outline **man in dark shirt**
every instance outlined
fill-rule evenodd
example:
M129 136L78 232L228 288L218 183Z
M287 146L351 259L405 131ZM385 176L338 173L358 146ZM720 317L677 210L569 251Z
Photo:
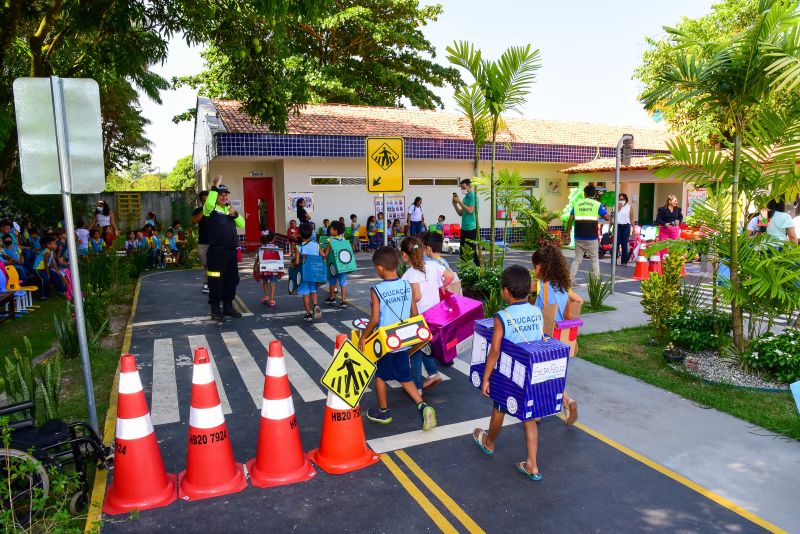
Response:
M609 217L605 206L593 198L597 195L594 185L587 185L584 189L584 197L574 207L566 227L566 235L570 237L573 222L575 227L575 255L571 267L571 279L575 280L578 270L583 260L584 252L588 255L592 263L592 270L595 276L600 277L598 250L598 219L602 218L608 221Z
M206 189L199 193L200 206L193 211L192 218L193 223L197 225L198 229L198 246L197 251L200 262L205 272L207 265L208 237L208 219L203 214L203 205L204 205L209 193ZM202 290L204 294L209 292L207 281L207 276L205 276Z

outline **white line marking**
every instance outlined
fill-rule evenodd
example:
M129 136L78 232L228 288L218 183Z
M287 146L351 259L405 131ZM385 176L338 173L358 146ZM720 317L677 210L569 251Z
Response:
M266 313L260 314L260 317L266 319L277 319L289 317L300 317L305 313L301 311L288 311L286 312L270 313ZM343 310L335 308L324 308L323 313L325 314L338 312Z
M264 377L263 372L258 365L240 337L237 332L223 332L221 335L226 346L257 409L261 407L263 397Z
M229 402L213 355L206 338L204 335L197 335L193 336L188 336L188 338L192 354L192 358L197 347L203 346L207 348L212 368L214 372L218 393L223 407L223 412L226 414L230 414L231 410Z
M296 326L286 326L285 330L318 364L323 370L327 370L333 358L333 345L328 351L324 348L311 337L303 328Z
M169 319L153 321L146 321L133 323L131 327L142 327L176 323L207 323L211 324L212 322L209 315L204 316L188 317L173 319ZM253 316L253 313L248 312L241 315L244 317L248 317Z
M180 421L175 365L172 338L154 340L153 359L153 378L151 398L151 418L153 425L166 424Z
M283 352L283 356L290 382L304 401L309 402L326 399L327 397L318 385L306 372L284 347ZM266 350L268 350L269 344L275 338L268 329L252 330Z
M469 376L470 370L470 364L458 358L453 361L452 367L465 375Z
M437 427L427 432L420 430L374 439L367 441L368 445L377 453L383 453L460 436L470 435L476 428L488 428L490 418L486 417ZM508 426L520 423L520 420L513 417L506 417L502 426Z
M346 334L349 340L350 331L352 327L348 330L342 331L338 331L331 325L327 323L317 323L313 325L331 341L335 343L336 336L339 334Z

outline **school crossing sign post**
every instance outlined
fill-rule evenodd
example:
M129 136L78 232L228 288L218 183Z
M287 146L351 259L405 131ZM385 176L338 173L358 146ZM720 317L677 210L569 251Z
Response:
M339 349L322 378L321 383L333 393L339 397L353 409L357 406L376 370L376 365L360 352L350 341L346 341Z
M380 193L384 201L381 205L385 206L385 193L401 193L404 189L404 138L390 137L367 137L366 142L366 183L368 193ZM383 235L384 245L387 243L388 233L384 227Z

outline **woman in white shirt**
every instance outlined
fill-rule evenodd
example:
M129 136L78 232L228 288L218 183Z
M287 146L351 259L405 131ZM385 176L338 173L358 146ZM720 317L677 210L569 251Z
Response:
M114 232L117 237L120 233L116 225L114 213L105 201L101 200L98 200L96 208L91 225L91 229L97 229L101 231L101 233L105 231L105 226L111 226Z
M407 223L409 227L409 236L415 236L424 230L424 213L422 207L422 198L417 196L411 206L409 206L407 216Z
M632 221L631 214L631 206L629 202L628 197L625 193L619 193L619 204L617 212L618 230L618 243L621 248L621 265L626 266L629 260L629 246L628 246L631 230L631 225Z

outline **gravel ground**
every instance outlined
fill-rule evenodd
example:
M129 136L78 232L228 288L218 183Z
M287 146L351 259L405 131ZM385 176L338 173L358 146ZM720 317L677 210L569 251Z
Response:
M729 384L736 386L763 389L788 389L787 385L771 381L758 375L742 369L733 361L722 359L716 351L701 351L696 353L687 353L682 365L672 365L677 369L683 370L708 381L713 382Z

